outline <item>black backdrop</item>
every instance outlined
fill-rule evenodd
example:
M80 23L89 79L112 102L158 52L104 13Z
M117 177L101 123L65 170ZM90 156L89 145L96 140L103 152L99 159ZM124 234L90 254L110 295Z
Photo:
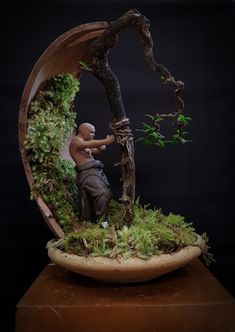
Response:
M6 313L4 321L13 320L15 305L48 261L45 245L53 236L45 224L35 202L29 201L29 190L18 150L17 122L19 105L24 86L35 62L48 45L62 33L82 23L103 20L114 20L130 8L137 8L151 20L151 31L154 42L155 57L170 70L175 78L186 83L183 94L186 115L193 117L189 129L193 143L186 145L173 145L164 150L142 146L140 143L136 143L137 193L142 203L162 207L164 213L172 212L184 215L187 221L192 221L198 233L207 232L216 262L209 268L231 294L235 294L234 279L234 148L235 139L234 120L234 38L235 8L233 2L167 1L136 1L131 2L119 1L30 1L10 2L2 6L1 17L1 95L1 169L2 179L0 200L1 204L1 254L2 300L5 305ZM119 45L110 53L110 64L120 80L127 116L130 117L134 134L144 120L144 114L168 111L172 109L173 102L170 90L161 85L159 77L155 76L145 62L138 38L134 31L129 29L119 35ZM108 125L110 114L104 90L100 83L91 76L83 75L81 82L81 88L75 103L79 122L91 122L96 125L98 139L110 132ZM120 197L119 171L111 165L120 158L118 147L114 145L109 147L102 159L116 199Z

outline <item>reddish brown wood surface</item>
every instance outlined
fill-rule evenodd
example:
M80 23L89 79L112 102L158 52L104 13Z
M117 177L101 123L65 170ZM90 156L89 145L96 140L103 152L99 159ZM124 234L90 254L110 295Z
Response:
M30 187L32 187L33 181L32 173L25 149L23 144L25 140L27 127L27 116L29 103L35 95L41 84L55 74L66 72L71 73L74 77L79 78L81 74L79 62L81 60L88 62L90 57L88 49L91 42L105 30L107 26L107 22L92 22L94 23L85 24L78 26L68 31L60 36L52 43L49 46L41 56L35 65L27 81L21 100L19 116L19 146L26 175ZM54 218L52 213L41 197L39 192L36 194L36 200L40 210L47 224L56 237L63 237L65 234Z
M94 332L207 332L235 332L235 303L232 297L198 259L183 268L151 281L135 284L106 284L73 274L56 265L49 264L36 280L18 304L16 316L16 332Z

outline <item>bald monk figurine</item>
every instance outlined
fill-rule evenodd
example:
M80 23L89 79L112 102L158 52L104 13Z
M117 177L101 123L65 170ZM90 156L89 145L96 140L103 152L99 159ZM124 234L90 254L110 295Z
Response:
M72 140L69 146L69 152L76 164L78 191L79 189L78 199L80 215L79 218L82 221L96 220L102 216L108 214L108 208L111 196L110 186L104 173L103 172L103 166L102 162L93 158L93 155L106 150L106 145L113 143L115 139L113 135L107 135L106 138L99 140L94 140L95 132L95 127L88 123L82 123L78 129L78 133Z

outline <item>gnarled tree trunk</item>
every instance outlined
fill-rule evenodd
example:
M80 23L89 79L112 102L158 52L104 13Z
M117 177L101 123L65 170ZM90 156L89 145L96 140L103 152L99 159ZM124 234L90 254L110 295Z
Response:
M149 63L153 70L160 74L165 83L174 87L179 110L183 109L183 102L178 93L183 89L183 82L176 82L167 69L156 62L153 56L153 42L149 31L150 21L137 10L132 9L115 21L110 23L105 31L90 45L92 74L98 78L104 84L108 98L111 111L113 115L112 122L110 126L114 133L118 142L121 146L122 156L120 164L122 173L123 191L121 199L124 207L123 216L126 222L130 224L132 217L132 207L135 196L135 174L134 151L133 136L131 132L129 119L126 116L121 94L120 86L117 78L112 71L108 63L108 57L109 49L115 46L117 42L117 34L126 27L131 26L136 29L139 34L141 42L143 46L146 61Z

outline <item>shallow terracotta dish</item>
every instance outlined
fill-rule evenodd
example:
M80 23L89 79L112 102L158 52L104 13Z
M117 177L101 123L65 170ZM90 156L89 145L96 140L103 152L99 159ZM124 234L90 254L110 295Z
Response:
M63 267L64 268L76 273L106 282L115 282L122 283L146 281L160 276L184 266L202 254L202 249L197 245L202 245L204 242L202 238L197 234L198 238L194 246L189 246L182 249L175 253L158 255L154 256L147 260L136 258L123 259L119 260L102 257L84 257L65 253L56 247L59 243L60 240L51 245L48 250L48 254L50 258L54 263Z

